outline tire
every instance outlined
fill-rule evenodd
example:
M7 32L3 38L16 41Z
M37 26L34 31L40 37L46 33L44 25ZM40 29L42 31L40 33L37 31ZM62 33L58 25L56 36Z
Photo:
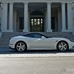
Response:
M26 50L27 50L27 46L25 42L21 41L20 41L16 43L15 48L17 51L22 52Z
M57 49L61 51L65 51L69 49L68 43L64 41L60 41L57 45Z

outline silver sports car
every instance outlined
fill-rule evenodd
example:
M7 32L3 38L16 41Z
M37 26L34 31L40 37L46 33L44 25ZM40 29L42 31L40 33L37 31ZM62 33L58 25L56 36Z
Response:
M74 46L74 42L71 42L69 39L57 37L48 37L40 33L29 33L27 34L26 34L22 36L20 36L12 37L9 42L9 47L16 50L20 52L27 50L40 50L38 49L43 50L54 50L55 49L56 50L65 51L72 48Z

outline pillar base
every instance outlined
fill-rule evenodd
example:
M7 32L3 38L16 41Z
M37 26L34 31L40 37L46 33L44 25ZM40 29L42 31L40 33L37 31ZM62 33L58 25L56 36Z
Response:
M13 32L13 30L2 30L2 32Z
M1 31L0 34L0 38L1 38L3 33Z
M71 29L67 31L72 32L73 32L73 29Z
M9 30L9 32L13 32L13 30Z
M23 32L29 32L29 30L23 30Z
M67 32L67 30L63 29L62 28L62 32Z
M46 32L52 32L52 30L46 30Z
M73 30L62 30L62 32L73 32Z

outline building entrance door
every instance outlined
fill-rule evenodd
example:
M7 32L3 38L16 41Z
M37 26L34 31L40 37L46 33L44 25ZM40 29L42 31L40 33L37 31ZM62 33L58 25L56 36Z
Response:
M31 17L30 20L30 31L33 32L44 32L44 18L42 17Z
M51 28L54 33L56 31L55 26L55 17L51 17Z
M24 26L24 17L19 17L19 32L23 32Z

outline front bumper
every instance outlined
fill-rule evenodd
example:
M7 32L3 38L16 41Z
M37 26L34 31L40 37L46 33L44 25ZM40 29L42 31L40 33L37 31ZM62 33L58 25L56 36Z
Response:
M14 49L14 45L13 44L9 44L9 47L12 49Z
M71 42L69 46L69 50L70 49L74 48L74 42Z

